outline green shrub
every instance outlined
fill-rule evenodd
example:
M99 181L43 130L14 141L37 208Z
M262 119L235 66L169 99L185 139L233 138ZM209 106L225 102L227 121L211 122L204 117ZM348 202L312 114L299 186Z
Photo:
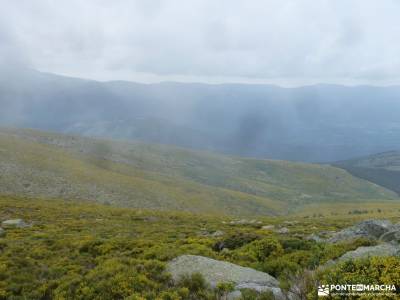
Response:
M273 276L278 278L281 277L285 277L289 275L297 272L300 268L300 266L294 262L282 257L272 259L268 260L261 264L261 270Z
M283 255L283 250L282 246L279 242L278 240L271 238L263 238L265 239L257 240L251 243L247 249L250 253L252 253L257 260L261 262L262 262L271 256L275 256L275 257Z
M185 299L189 298L190 294L189 290L186 288L178 288L180 289L169 291L165 291L160 294L157 299L168 300L178 300Z
M217 242L213 245L213 250L216 251L222 251L220 250L227 248L225 249L233 250L241 247L251 242L260 238L260 236L252 233L237 233Z
M219 282L216 287L216 290L219 297L221 297L226 298L229 293L233 291L234 291L235 285L233 282Z
M187 288L188 289L190 293L196 293L207 289L208 287L206 282L203 276L199 273L194 273L190 275L185 275L181 277L178 283L178 286Z
M373 241L363 239L337 244L317 243L296 238L290 233L283 237L277 237L271 232L260 230L256 233L250 232L248 227L224 225L220 217L196 215L176 212L163 212L105 207L98 205L59 201L11 199L0 198L0 220L12 217L21 218L33 223L32 227L7 231L7 236L0 238L0 299L66 299L89 300L93 299L162 300L220 300L232 287L221 282L215 290L210 289L201 275L193 275L174 285L165 267L166 261L181 254L201 255L264 271L278 278L286 292L295 285L302 284L303 299L310 299L315 292L313 278L306 280L304 269L314 270L320 265L360 246L374 245ZM321 282L377 282L400 285L400 258L372 258L368 260L349 262L338 265L321 273L317 272ZM316 226L316 230L336 230L354 224L357 220L344 220L336 217L329 220L303 219L292 227L294 232L310 233L309 227ZM216 238L208 236L199 236L199 228L223 230L227 238L220 238L232 250L217 252L211 250ZM243 299L270 299L268 293L264 295L248 290L243 292Z
M313 246L315 243L316 242L306 240L296 239L283 239L285 240L280 240L280 242L282 246L286 253L298 250L310 250Z
M321 283L324 284L349 284L353 283L362 284L372 284L395 285L397 289L397 293L400 286L400 258L392 256L393 257L373 257L366 259L349 260L336 265L323 271L319 272L318 276ZM389 295L387 299L393 299ZM373 296L371 299L378 298Z

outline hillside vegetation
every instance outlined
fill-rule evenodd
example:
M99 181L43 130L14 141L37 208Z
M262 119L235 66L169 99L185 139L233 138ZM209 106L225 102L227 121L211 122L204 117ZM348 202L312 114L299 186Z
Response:
M392 152L387 152L356 159L339 162L334 164L336 166L346 170L353 175L375 183L393 191L400 195L400 151L390 151Z
M22 218L29 227L6 229L6 235L0 238L0 299L119 299L208 300L225 299L206 292L199 281L184 281L177 285L172 283L170 274L165 269L166 262L182 254L200 255L231 262L269 273L279 279L283 287L288 288L295 276L306 277L302 272L306 269L312 270L332 259L369 242L365 240L335 244L320 243L305 239L309 234L341 229L365 218L388 218L394 222L399 222L399 205L381 204L379 214L376 209L363 215L347 214L336 216L327 211L317 217L312 216L313 211L308 215L287 218L269 217L258 218L257 224L230 225L231 218L225 218L181 212L165 212L111 207L102 205L58 200L30 199L0 196L0 223L6 219ZM344 282L365 282L365 275L369 281L400 285L400 258L390 257L341 266L335 271L324 271L321 276L329 278L329 283ZM264 225L289 226L290 232L284 235L260 228ZM223 241L229 247L220 252L214 246ZM310 296L315 293L315 284L311 283L306 289ZM253 256L264 249L263 256ZM243 299L256 299L255 296Z
M1 129L0 134L0 194L36 196L70 199L91 200L109 204L129 207L180 210L221 214L239 214L244 215L279 214L313 203L330 203L340 201L345 203L384 200L399 200L392 191L352 176L344 170L330 166L282 161L249 159L188 150L181 148L151 144L83 138L29 130Z

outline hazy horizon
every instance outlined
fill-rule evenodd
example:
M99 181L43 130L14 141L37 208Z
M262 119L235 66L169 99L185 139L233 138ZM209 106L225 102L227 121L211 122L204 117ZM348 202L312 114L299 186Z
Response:
M102 83L123 82L135 84L142 84L146 85L174 83L181 84L227 85L229 85L270 86L281 88L292 89L316 86L331 86L354 87L364 87L362 86L379 88L392 87L400 87L400 82L393 83L379 84L375 82L368 83L356 82L331 82L327 81L309 82L305 82L294 84L285 84L281 82L257 81L244 81L236 80L231 78L230 81L206 80L203 81L194 79L193 80L189 79L184 80L176 79L164 79L149 81L119 78L103 79L91 78L77 75L60 73L42 70L31 67L28 67L29 70L46 74L68 78L99 82Z
M400 24L396 13L400 7L400 2L386 0L377 2L373 1L254 1L247 3L236 1L191 1L187 3L157 0L147 1L71 1L65 3L46 1L34 2L4 0L0 14L0 66L5 64L27 66L42 71L68 76L102 81L119 80L148 83L167 81L211 83L248 83L271 84L288 87L318 84L369 85L400 85L400 61L397 56L400 50L400 44L397 40Z

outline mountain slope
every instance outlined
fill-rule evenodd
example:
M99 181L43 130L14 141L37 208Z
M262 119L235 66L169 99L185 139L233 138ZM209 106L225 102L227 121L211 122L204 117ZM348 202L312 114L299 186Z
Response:
M128 139L167 144L245 156L314 162L332 162L400 148L400 122L398 117L400 110L400 87L390 87L319 85L294 88L284 88L268 85L225 84L219 85L176 83L142 84L127 82L99 82L65 77L28 70L15 70L15 72L0 72L0 124L91 136Z
M72 199L92 200L130 207L181 210L212 213L245 215L281 213L305 204L338 201L365 201L382 199L397 199L394 193L378 186L352 176L343 170L328 166L280 161L250 159L220 155L208 152L194 151L174 147L151 144L93 139L28 130L1 129L0 134L0 193Z
M387 188L394 191L400 195L400 151L393 151L389 152L381 153L356 159L338 162L333 165L344 169L355 176L359 177Z

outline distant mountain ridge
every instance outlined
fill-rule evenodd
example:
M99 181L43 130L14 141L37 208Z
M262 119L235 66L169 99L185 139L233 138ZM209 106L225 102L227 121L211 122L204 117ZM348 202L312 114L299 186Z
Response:
M332 162L400 148L400 87L379 87L365 86L349 87L334 85L319 85L294 88L283 88L267 85L225 84L219 85L180 83L143 84L119 81L101 82L66 77L29 70L18 70L5 73L0 72L0 124L7 126L29 127L38 129L93 136L128 139L187 147L243 156L314 162Z
M365 202L391 200L400 200L393 192L364 180L352 176L344 170L324 165L244 158L162 145L86 138L32 130L0 129L0 194L29 196L34 197L91 200L119 206L168 210L182 210L206 213L238 215L270 215L283 214L303 207L307 204Z

